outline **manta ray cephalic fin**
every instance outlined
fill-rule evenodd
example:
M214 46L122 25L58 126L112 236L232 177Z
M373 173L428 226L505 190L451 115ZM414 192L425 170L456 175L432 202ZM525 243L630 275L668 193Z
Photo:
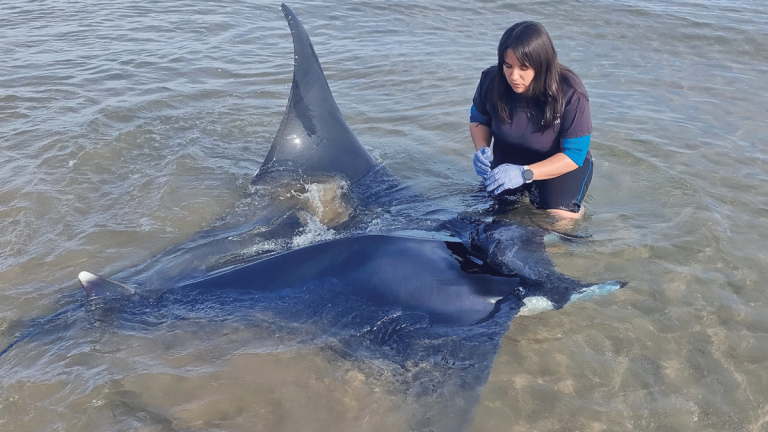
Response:
M79 272L78 278L82 286L88 295L89 298L98 297L109 297L134 294L135 290L125 285L86 271Z

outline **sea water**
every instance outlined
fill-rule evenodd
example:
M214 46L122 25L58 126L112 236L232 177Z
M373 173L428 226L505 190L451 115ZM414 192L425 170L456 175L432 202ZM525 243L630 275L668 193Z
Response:
M764 1L398 1L297 1L289 4L308 30L342 114L368 151L405 183L442 208L457 211L487 207L472 166L468 113L480 72L496 61L495 48L502 31L519 20L538 20L550 31L561 61L579 74L589 93L594 129L592 138L595 172L582 220L568 230L587 239L548 245L558 270L583 281L627 280L627 288L565 308L512 320L473 416L456 420L457 429L531 431L760 431L768 429L768 152L768 4ZM239 203L268 149L282 117L291 83L293 53L290 33L276 1L26 1L4 0L0 10L0 330L6 343L33 318L50 314L83 299L74 278L82 269L110 275L142 263L159 252L209 227ZM0 360L0 428L4 431L174 430L283 431L451 429L447 400L462 397L458 388L418 397L409 392L409 374L385 362L353 362L328 350L258 328L210 323L161 323L150 333L96 323L68 327L20 345ZM548 225L547 215L525 206L501 217L517 222ZM333 235L333 228L312 224L296 240L303 244Z

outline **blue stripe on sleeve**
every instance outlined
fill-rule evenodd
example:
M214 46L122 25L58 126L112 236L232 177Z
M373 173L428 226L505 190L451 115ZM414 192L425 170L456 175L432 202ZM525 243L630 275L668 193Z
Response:
M582 136L583 137L563 139L562 142L563 153L567 156L580 167L582 166L588 152L590 143L590 135Z
M486 125L490 122L487 121L490 119L485 116L484 116L476 109L474 105L472 105L470 112L470 122L473 123L480 123Z

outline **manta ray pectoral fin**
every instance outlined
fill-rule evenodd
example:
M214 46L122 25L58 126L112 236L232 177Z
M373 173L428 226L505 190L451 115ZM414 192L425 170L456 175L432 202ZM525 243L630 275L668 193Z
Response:
M603 283L584 287L571 295L565 305L578 301L585 301L593 298L611 293L627 285L627 282L621 281L609 281ZM544 296L531 296L523 299L524 306L520 310L518 314L522 316L533 315L549 310L560 309L551 300Z
M345 121L334 99L309 36L303 25L287 5L282 3L281 7L291 31L294 47L294 71L292 84L286 110L271 147L253 181L255 181L268 172L281 169L298 170L303 175L309 177L333 175L342 175L351 183L372 171L378 165L360 143Z
M136 292L135 290L125 285L86 271L79 272L78 278L81 284L88 295L88 297L108 297L130 295Z

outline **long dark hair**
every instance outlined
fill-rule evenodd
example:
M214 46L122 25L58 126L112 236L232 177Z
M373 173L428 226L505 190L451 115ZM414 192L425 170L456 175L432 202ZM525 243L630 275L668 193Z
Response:
M515 94L505 76L503 68L507 51L512 50L517 58L521 65L532 67L535 73L529 89L529 107L534 104L544 111L543 130L549 129L556 123L563 110L563 100L560 82L562 73L570 70L559 63L554 45L548 33L541 24L531 21L524 21L515 24L505 31L498 45L498 63L495 82L493 89L493 103L500 118L506 122L511 121L511 114L508 110L506 102Z

